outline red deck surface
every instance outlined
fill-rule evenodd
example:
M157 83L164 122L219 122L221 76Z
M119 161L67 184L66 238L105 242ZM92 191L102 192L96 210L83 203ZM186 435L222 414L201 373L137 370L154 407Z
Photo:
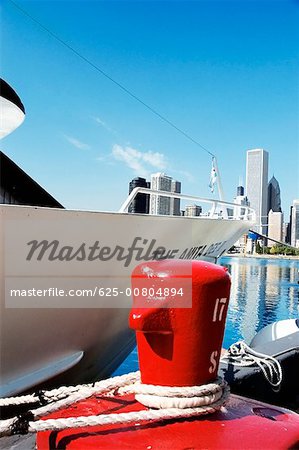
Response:
M119 425L83 428L57 432L42 432L37 434L37 448L41 450L50 449L78 449L82 450L95 449L117 450L122 449L168 450L219 449L269 449L274 450L299 448L299 415L278 407L274 407L260 402L233 395L231 395L226 407L212 415L174 421L162 421L125 424ZM133 394L121 397L107 398L96 396L49 415L48 418L67 417L122 412L137 411L146 409L134 400Z

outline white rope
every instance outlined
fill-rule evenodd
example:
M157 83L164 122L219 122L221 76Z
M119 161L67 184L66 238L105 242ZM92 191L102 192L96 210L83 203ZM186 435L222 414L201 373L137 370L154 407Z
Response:
M129 383L133 383L140 379L140 372L136 371L129 374L111 378L94 383L72 386L63 386L59 388L48 391L40 391L40 393L31 394L24 396L14 397L0 398L0 407L5 406L16 406L22 404L38 402L41 398L46 402L54 402L65 398L71 394L74 394L80 391L85 393L87 399L87 397L95 392L103 392L112 390Z
M4 407L13 405L17 406L18 405L30 403L34 403L39 401L40 399L38 395L34 394L30 395L22 396L18 397L14 397L0 398L0 407Z
M148 385L137 383L128 389L125 387L120 390L120 393L135 393L135 399L145 406L152 408L192 408L212 404L220 399L223 394L223 390L225 386L225 382L219 377L213 382L206 385L198 386L177 387Z
M192 408L204 406L216 403L217 401L221 399L223 395L223 391L210 395L198 397L197 396L184 398L180 397L173 397L139 394L135 395L136 400L145 406L152 408L156 408L160 409L165 408L180 408L178 409Z
M264 376L271 386L275 388L279 387L282 381L282 371L280 363L274 357L261 353L257 352L251 348L243 341L239 341L232 345L231 345L224 355L223 355L220 362L228 362L238 366L245 367L256 365L260 368Z
M140 372L130 373L130 374L101 381L92 385L87 385L58 389L44 393L49 398L59 400L14 418L0 421L0 436L49 430L59 430L67 428L76 428L89 426L136 422L147 420L157 420L198 415L209 414L218 410L224 405L229 393L228 385L219 377L214 382L203 386L175 387L144 385L140 383ZM36 420L50 413L91 396L96 393L111 396L116 392L121 395L128 393L135 393L135 399L146 406L164 409L142 411L129 413L109 414L102 414L97 416ZM60 399L62 395L69 397Z
M156 420L163 420L177 418L197 416L209 414L216 412L223 406L224 402L227 398L227 390L225 397L214 404L209 406L183 409L173 408L154 410L148 410L136 412L113 414L107 414L95 416L81 417L61 419L54 419L42 420L35 422L29 422L29 432L36 432L40 431L53 430L57 431L62 429L73 428L77 428L89 426L93 426L117 424L135 422L139 423L143 421Z
M163 386L144 384L137 382L133 386L125 386L119 389L118 393L121 395L126 394L133 393L138 394L161 395L169 397L191 397L204 395L208 394L212 394L222 390L226 383L221 377L217 377L215 381L211 383L205 385L197 386L185 386L179 387L167 386Z
M80 385L78 386L79 390L76 392L72 393L66 398L61 399L54 403L49 404L41 407L33 411L36 418L38 418L55 411L63 407L69 406L71 404L87 398L94 394L104 394L112 392L125 385L134 383L138 380L140 376L140 372L135 372L120 376L119 376L98 382L93 385L83 385L80 389Z
M16 419L17 418L10 418L12 419L0 420L0 437L5 436L11 435L11 433L9 431L11 430L14 423Z

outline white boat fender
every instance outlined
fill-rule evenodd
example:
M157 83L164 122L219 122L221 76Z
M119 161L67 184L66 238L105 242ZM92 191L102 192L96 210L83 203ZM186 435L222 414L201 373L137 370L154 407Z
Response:
M253 349L258 348L265 345L283 338L288 338L287 340L290 347L299 347L299 318L296 319L291 319L281 320L268 325L258 332L252 340L249 346Z

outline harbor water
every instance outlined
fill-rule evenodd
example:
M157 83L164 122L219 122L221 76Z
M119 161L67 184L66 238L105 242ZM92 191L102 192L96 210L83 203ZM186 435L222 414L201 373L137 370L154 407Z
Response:
M249 344L254 335L266 325L279 320L299 317L299 260L294 260L274 258L224 257L218 262L229 269L232 283L223 347L227 348L236 341L243 340ZM118 375L138 370L138 360L136 347L114 374Z

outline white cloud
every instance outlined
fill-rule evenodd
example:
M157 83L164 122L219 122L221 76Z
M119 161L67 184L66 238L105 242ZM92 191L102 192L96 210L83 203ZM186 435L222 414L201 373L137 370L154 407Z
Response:
M172 169L172 172L179 174L179 175L184 177L187 181L193 183L195 182L195 178L190 172L183 170L178 170Z
M110 165L114 165L115 163L116 162L112 160L112 155L110 154L105 154L107 155L102 155L97 157L96 160L96 161L106 163L104 164Z
M111 132L115 133L114 132L114 130L107 125L106 122L105 122L98 117L93 117L93 118L96 122L96 123L100 125L108 131Z
M109 157L105 156L100 156L96 158L96 160L101 162L106 161L107 161L107 158Z
M90 149L90 146L87 144L82 142L75 138L70 136L64 135L65 139L70 143L77 148L82 150L86 150Z
M147 151L149 152L142 152L131 147L127 146L123 147L119 145L115 144L112 149L112 156L117 160L123 162L130 168L134 171L134 173L140 176L147 177L152 169L157 169L162 170L167 167L167 162L165 157L162 153Z
M148 151L150 152L143 153L142 158L143 156L143 160L148 163L152 166L159 169L163 169L166 168L166 164L165 157L163 154L156 152L152 152Z

